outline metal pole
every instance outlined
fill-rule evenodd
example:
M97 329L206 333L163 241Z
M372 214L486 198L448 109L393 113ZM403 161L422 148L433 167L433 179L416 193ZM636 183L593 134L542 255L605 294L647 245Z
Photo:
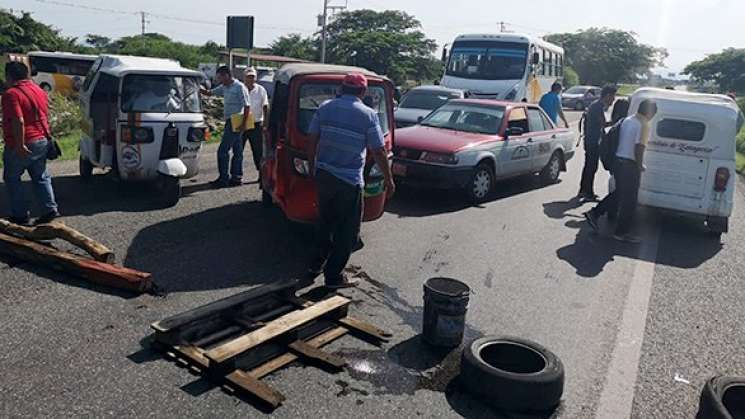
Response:
M146 13L143 11L140 12L141 18L141 34L144 36L146 32Z
M321 63L325 63L326 59L327 37L327 23L328 13L327 15L328 9L328 0L324 0L323 14L322 21L322 34L321 57Z

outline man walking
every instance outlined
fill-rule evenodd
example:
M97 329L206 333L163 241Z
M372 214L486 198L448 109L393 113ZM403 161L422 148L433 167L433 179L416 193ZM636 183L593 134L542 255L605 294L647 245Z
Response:
M372 153L375 161L384 174L386 191L389 198L396 191L384 144L384 140L377 114L362 103L368 85L365 75L353 73L345 77L342 84L340 97L326 102L319 107L310 125L309 132L311 136L307 150L311 172L314 176L318 192L318 202L320 214L320 238L319 255L309 271L308 280L312 280L323 271L326 286L330 288L343 288L357 285L344 276L343 272L358 238L363 211L362 190L364 184L363 173L367 149Z
M558 126L559 117L563 121L566 128L569 128L569 124L564 114L561 102L560 94L563 88L560 82L555 82L551 87L551 91L543 95L540 100L539 105L549 117L556 126Z
M261 176L260 165L263 153L263 140L266 129L264 125L264 119L268 114L269 104L267 92L264 87L256 83L257 73L254 67L249 67L244 74L244 80L249 96L250 110L254 118L255 125L253 129L248 130L244 133L243 140L244 149L247 140L249 142L255 167L259 173L259 179Z
M650 122L657 112L657 106L653 100L645 100L640 103L638 112L634 115L624 119L620 128L618 147L613 172L616 188L593 209L583 215L593 229L597 231L599 229L598 220L602 215L617 211L617 223L614 236L616 240L632 243L638 243L639 239L630 235L637 205L641 174L644 169L643 158L649 136Z
M226 122L222 139L217 152L219 177L210 183L211 187L218 188L229 186L238 186L242 184L243 168L243 142L242 137L245 130L245 123L248 118L250 106L248 90L241 82L233 78L228 66L222 66L217 69L217 79L220 85L211 90L202 90L202 94L220 96L224 98L224 117ZM242 114L240 128L234 129L232 120L236 114ZM232 160L229 154L232 149Z
M28 67L21 62L9 62L5 68L5 78L9 87L2 97L2 123L5 145L3 156L4 169L3 174L10 207L9 221L17 224L28 225L30 221L21 178L24 172L28 171L32 181L34 193L38 202L43 208L44 214L36 220L35 224L48 223L60 216L51 181L51 177L46 167L47 153L51 143L48 120L48 95L30 79Z
M602 89L600 98L591 104L587 111L585 119L585 134L584 138L585 160L578 197L580 200L593 201L597 200L597 196L594 192L594 182L599 163L599 143L605 128L610 125L606 118L605 112L614 103L617 90L616 86L607 86Z

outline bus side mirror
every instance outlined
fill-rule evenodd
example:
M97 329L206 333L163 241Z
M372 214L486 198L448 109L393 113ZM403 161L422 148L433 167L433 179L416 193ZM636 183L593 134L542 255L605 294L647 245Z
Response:
M424 119L424 117L422 116L418 116L417 119L417 124L421 124L421 123Z
M540 55L538 52L534 52L532 58L532 64L539 64L540 60Z
M445 47L443 47L441 61L444 63L446 63L448 58L448 49Z

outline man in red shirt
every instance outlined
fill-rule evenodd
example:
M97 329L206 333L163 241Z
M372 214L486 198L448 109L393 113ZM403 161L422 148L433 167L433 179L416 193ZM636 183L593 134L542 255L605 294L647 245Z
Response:
M21 177L27 170L31 178L35 195L44 212L42 216L37 219L36 224L47 223L60 216L55 198L50 175L46 168L47 152L51 142L47 137L49 132L48 117L48 99L46 93L29 79L29 69L24 63L12 62L5 66L5 77L8 87L2 98L2 126L5 145L3 156L4 169L3 174L10 205L10 221L19 224L29 224L29 213L24 194Z

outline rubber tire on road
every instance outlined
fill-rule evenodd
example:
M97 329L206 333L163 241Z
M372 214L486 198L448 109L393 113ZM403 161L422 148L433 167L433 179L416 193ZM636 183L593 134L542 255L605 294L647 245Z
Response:
M263 189L262 188L261 194L261 198L262 206L265 208L269 208L273 206L273 201L272 197L270 193Z
M553 153L547 164L540 173L540 178L542 183L546 185L555 184L558 180L561 172L562 158L559 151ZM558 165L555 175L552 171L551 167L554 164Z
M466 188L466 192L470 201L475 204L479 204L484 202L489 199L489 197L494 187L495 177L493 169L486 162L481 162L475 168ZM488 189L483 196L478 196L474 189L477 178L482 175L488 176Z
M169 207L175 206L179 202L181 195L181 184L180 179L176 177L160 175L160 187L165 204Z
M557 356L539 344L524 339L512 337L486 337L475 340L465 347L462 354L460 381L465 390L497 408L512 411L547 411L556 407L561 399L564 387L564 366ZM505 348L519 348L525 354L532 353L535 362L540 357L542 369L534 368L530 373L513 372L498 368L484 361L482 354L484 349L493 345L499 345ZM527 362L522 364L515 354L500 353L499 361L513 366L517 369L527 366Z
M39 86L48 94L52 92L52 88L49 84L45 83L43 83Z
M584 102L580 101L578 101L575 105L575 110L578 111L584 111L585 107L585 106Z
M738 377L718 376L710 379L705 384L700 397L699 409L696 419L736 419L745 417L745 377Z
M87 159L80 155L79 160L79 172L82 179L86 180L92 178L93 168L93 164Z

